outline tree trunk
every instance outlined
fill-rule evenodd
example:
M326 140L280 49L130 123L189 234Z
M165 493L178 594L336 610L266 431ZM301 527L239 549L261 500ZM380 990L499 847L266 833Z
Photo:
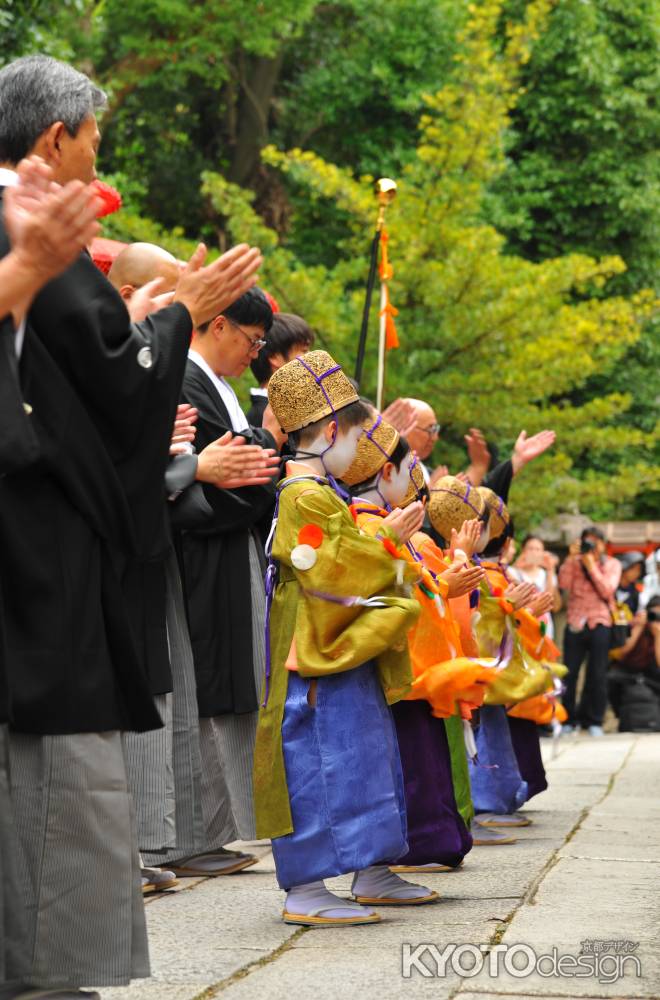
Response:
M241 54L239 77L241 96L238 114L238 129L231 163L228 174L230 180L242 186L248 186L258 166L261 149L268 143L268 131L270 110L274 92L280 73L284 54L281 50L274 58L258 57L249 61Z

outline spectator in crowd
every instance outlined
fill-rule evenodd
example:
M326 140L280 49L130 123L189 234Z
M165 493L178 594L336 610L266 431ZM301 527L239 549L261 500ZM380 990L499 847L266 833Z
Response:
M633 621L630 636L626 643L612 654L615 661L609 672L608 679L609 698L615 714L621 719L622 703L626 689L633 683L643 682L653 693L657 702L660 702L660 594L656 594L650 599L646 611L638 611Z
M651 598L657 594L660 590L660 548L657 548L646 560L645 571L640 599L640 608L646 608Z
M571 544L568 557L560 569L558 586L567 593L567 626L564 639L564 661L569 671L565 681L566 688L563 700L568 716L565 731L581 726L588 729L591 736L603 735L602 723L607 703L607 671L612 621L612 605L621 574L621 565L617 560L606 555L605 539L601 530L591 526L582 532L581 538ZM586 656L587 661L585 681L579 705L576 707L576 691L579 671Z
M273 373L290 360L309 351L314 343L314 333L304 319L292 314L274 312L272 327L264 334L265 344L250 363L251 370L258 383L258 387L250 390L251 405L246 415L249 424L256 427L262 426L263 415L268 402L268 383Z
M641 589L639 582L644 573L645 559L643 553L636 551L622 553L618 558L621 565L621 577L616 593L617 602L627 605L632 617L639 611L640 594Z

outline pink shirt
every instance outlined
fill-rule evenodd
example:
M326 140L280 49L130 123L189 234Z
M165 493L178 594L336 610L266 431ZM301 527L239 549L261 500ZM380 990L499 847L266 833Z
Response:
M611 625L610 603L614 596L621 576L621 565L619 561L607 556L602 562L596 561L594 568L590 571L591 583L585 574L580 557L570 557L564 563L559 571L558 582L561 589L568 591L567 623L570 627L580 630L587 626L592 629L598 624Z

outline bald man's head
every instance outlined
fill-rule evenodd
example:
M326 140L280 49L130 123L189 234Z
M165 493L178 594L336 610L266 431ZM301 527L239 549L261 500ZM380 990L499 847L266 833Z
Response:
M125 248L116 258L108 275L109 280L127 302L136 290L156 278L161 278L163 283L158 293L173 291L177 284L180 273L180 264L173 255L160 247L147 243L134 243Z
M405 400L411 405L415 416L415 428L406 435L408 443L417 453L421 460L425 460L429 457L438 438L438 426L436 414L430 405L424 401L417 399L409 398Z

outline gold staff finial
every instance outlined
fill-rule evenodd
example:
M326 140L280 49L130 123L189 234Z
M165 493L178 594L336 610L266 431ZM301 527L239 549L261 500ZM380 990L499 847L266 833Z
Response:
M375 184L375 193L377 197L379 205L379 210L377 224L377 231L380 232L384 223L385 210L390 203L395 199L397 192L397 185L395 181L389 178L379 178Z

